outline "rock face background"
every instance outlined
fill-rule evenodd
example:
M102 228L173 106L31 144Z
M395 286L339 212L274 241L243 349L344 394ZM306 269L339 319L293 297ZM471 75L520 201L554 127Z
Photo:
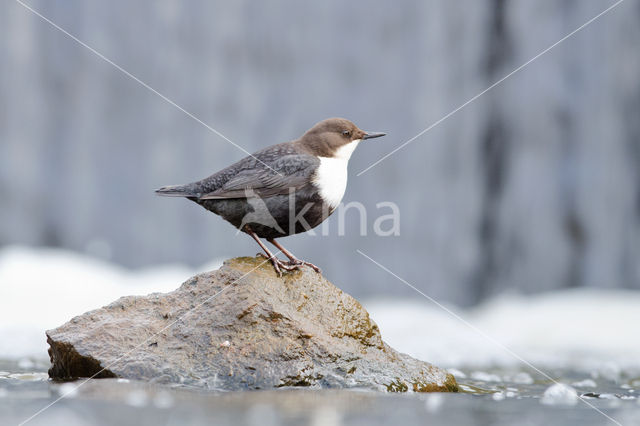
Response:
M271 265L262 258L238 258L227 262L220 270L197 275L171 293L124 297L103 308L86 313L47 333L52 364L49 374L54 379L69 379L79 377L118 377L223 390L262 389L292 386L307 386L327 388L365 387L394 392L457 391L456 379L439 368L397 352L382 341L378 327L356 300L308 268L277 277Z
M353 157L345 201L360 201L368 208L367 231L371 234L375 218L390 211L375 207L381 201L394 201L401 210L401 236L360 238L358 212L348 210L344 237L338 237L337 215L331 219L330 237L299 236L285 243L293 252L321 266L351 294L410 296L413 290L387 282L355 249L362 249L438 300L470 304L505 288L532 291L581 286L640 288L640 49L640 2L626 1L364 175L354 175L607 8L613 1L502 0L326 1L312 3L281 0L254 2L146 0L97 2L31 0L30 5L251 152L269 144L295 138L321 118L346 115L363 128L388 132L388 137L359 147ZM223 168L245 154L131 80L14 2L7 2L0 17L0 244L17 243L58 246L89 252L131 266L180 261L198 265L213 258L253 253L255 243L194 204L153 197L154 187L191 181Z

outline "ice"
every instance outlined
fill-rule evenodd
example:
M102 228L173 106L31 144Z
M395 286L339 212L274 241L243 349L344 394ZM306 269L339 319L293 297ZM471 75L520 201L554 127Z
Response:
M572 383L572 386L579 387L579 388L590 387L596 387L596 383L594 380L590 379L584 379L586 380L579 381Z
M498 382L502 381L500 377L500 376L482 371L476 371L472 373L471 374L471 378L475 380L486 382Z
M531 384L535 381L533 379L528 373L524 372L520 372L515 375L512 379L513 382L519 384Z
M556 383L545 390L545 391L541 400L541 403L548 405L572 405L576 404L578 400L578 396L576 390L572 387L568 385L561 383Z
M601 393L598 398L601 399L617 399L617 398L614 394L608 393Z
M597 379L598 378L602 378L613 381L617 382L620 378L621 374L621 367L617 364L613 362L609 361L600 365L596 370L592 372L592 377Z
M501 392L497 392L492 394L492 399L495 401L500 401L504 400L506 396L505 393Z
M47 373L34 372L32 373L18 373L8 374L7 378L19 380L24 381L45 381L49 378Z

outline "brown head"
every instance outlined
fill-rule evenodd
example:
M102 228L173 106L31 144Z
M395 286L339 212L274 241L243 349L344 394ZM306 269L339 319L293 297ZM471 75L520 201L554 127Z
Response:
M375 132L367 132L360 129L351 121L341 118L331 118L322 121L316 124L301 137L298 142L312 153L318 156L331 158L341 155L347 155L347 160L359 142L363 140L380 137L385 135L385 133Z

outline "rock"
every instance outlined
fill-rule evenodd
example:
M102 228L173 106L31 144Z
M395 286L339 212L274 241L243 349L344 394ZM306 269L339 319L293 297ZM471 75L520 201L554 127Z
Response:
M67 380L82 377L115 377L224 390L262 389L292 386L311 386L321 388L366 387L395 392L458 391L455 379L443 370L396 351L383 342L378 328L361 304L309 268L277 276L272 266L261 258L237 258L226 262L221 269L195 276L171 293L123 297L107 306L84 314L55 329L47 331L51 364L49 374L52 379Z

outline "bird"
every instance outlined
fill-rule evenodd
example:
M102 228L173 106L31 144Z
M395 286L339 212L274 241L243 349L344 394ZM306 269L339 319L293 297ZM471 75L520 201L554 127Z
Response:
M298 139L266 147L201 180L186 184L161 187L155 191L158 195L185 198L220 216L239 230L249 235L256 241L272 264L278 276L282 277L282 271L292 271L307 265L320 274L321 269L312 263L298 259L275 239L307 231L317 226L329 217L340 204L346 189L348 173L347 168L350 157L361 141L385 136L385 132L365 132L345 118L330 118L317 123ZM284 262L272 253L260 238L272 244L290 260Z

